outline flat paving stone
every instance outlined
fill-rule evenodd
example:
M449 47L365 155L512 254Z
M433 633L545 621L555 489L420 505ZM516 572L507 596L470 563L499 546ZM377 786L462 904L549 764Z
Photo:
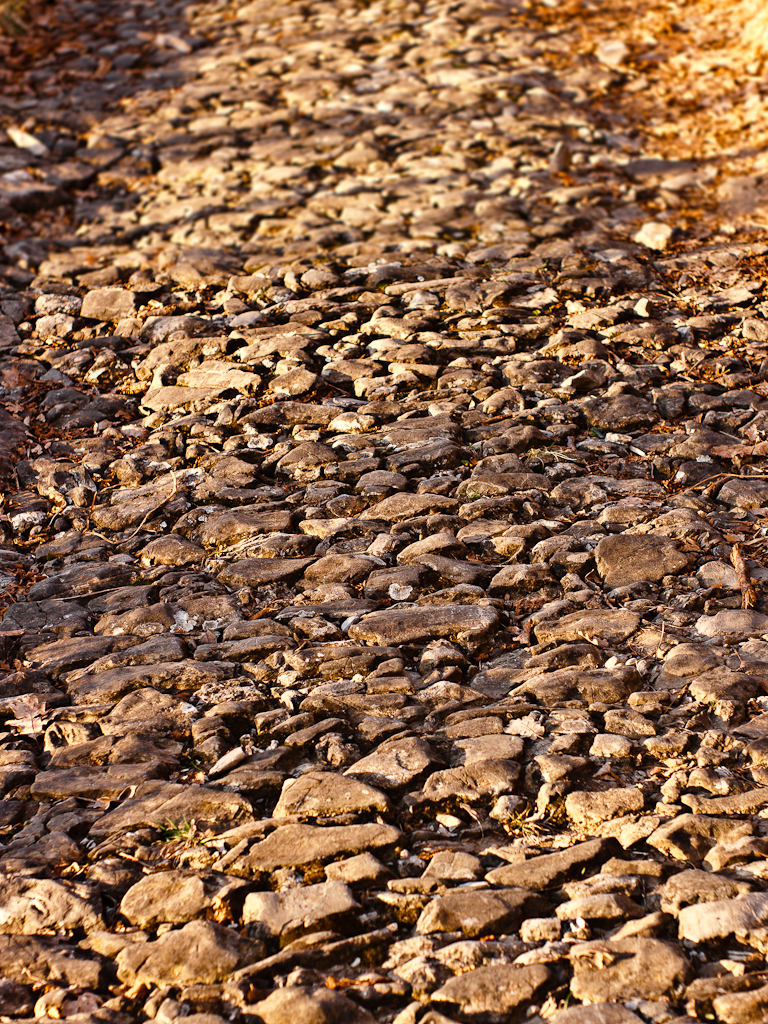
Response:
M0 589L0 977L0 1015L8 1019L329 1024L517 1024L524 1020L585 1024L762 1019L768 945L764 924L768 642L765 527L768 341L764 217L768 194L757 159L768 143L760 96L768 18L751 0L740 0L718 19L698 4L683 12L636 4L634 32L618 6L543 5L270 0L152 6L58 0L43 13L29 5L22 33L0 32Z

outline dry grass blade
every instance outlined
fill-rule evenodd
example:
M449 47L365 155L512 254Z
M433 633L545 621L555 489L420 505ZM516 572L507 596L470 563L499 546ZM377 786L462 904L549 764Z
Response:
M731 553L731 561L737 573L740 587L742 592L742 609L750 609L755 607L757 603L757 596L750 577L749 571L746 565L739 549L739 545L735 544Z

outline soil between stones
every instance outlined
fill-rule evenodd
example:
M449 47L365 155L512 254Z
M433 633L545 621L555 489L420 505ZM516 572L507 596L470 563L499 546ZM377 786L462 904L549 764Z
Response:
M48 46L20 66L28 41L11 44L0 113L0 217L7 226L0 269L0 446L3 612L0 624L0 1019L122 1023L147 1019L215 1024L451 1024L663 1024L688 1020L764 1021L768 1000L768 567L768 306L764 294L768 248L751 225L710 201L742 181L712 155L679 161L626 116L633 97L664 73L608 13L595 23L577 5L534 9L512 3L256 3L59 6L38 29Z

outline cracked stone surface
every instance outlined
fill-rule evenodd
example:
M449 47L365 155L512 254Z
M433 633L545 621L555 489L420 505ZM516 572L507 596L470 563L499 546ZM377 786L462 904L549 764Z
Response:
M742 3L748 30L710 1L643 5L405 0L206 0L124 5L29 1L27 33L0 39L0 875L0 1018L13 1021L225 1024L648 1024L763 1021L768 1010L768 303L765 58L768 18Z

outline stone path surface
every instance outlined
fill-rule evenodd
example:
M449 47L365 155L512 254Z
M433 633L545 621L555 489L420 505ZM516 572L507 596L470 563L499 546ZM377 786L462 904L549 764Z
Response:
M712 38L718 11L693 4L636 7L480 0L333 0L125 4L64 1L41 14L30 38L0 43L0 474L4 496L0 516L0 1020L217 1024L665 1024L701 1021L747 1024L768 1019L768 301L761 143L767 128L760 65Z

